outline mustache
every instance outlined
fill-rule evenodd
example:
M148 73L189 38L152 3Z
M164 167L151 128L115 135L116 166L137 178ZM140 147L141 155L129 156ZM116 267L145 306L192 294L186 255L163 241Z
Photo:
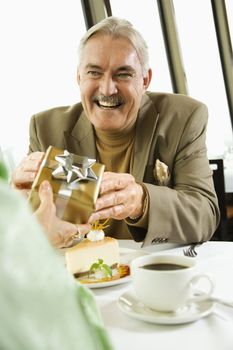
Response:
M116 104L120 104L124 103L124 100L122 96L118 95L104 96L106 95L101 94L96 96L95 96L92 98L93 102L97 102L102 103L100 102L107 103Z

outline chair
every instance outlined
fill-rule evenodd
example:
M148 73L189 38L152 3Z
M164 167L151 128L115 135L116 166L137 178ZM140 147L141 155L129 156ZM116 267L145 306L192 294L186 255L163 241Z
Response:
M227 214L226 204L225 189L224 174L224 170L223 159L211 159L210 161L209 159L210 166L213 171L213 177L214 185L218 200L220 211L221 219L220 217L220 222L217 228L217 229L211 239L211 240L220 241L228 241L229 239L228 229Z
M233 241L233 193L227 193L226 196L226 208L227 216L228 232L229 240L232 241Z

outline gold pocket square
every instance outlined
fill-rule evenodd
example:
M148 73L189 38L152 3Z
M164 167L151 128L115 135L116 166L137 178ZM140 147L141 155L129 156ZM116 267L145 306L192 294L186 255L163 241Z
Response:
M158 185L166 185L168 183L169 179L169 170L167 165L159 160L160 159L157 159L155 165L154 172L155 178L157 181Z

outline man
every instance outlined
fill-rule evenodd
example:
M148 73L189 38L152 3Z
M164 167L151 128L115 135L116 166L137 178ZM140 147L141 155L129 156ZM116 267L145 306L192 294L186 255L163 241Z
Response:
M159 242L171 242L184 243L209 240L219 223L219 211L210 168L206 153L205 143L207 120L207 107L201 103L184 95L147 92L153 74L149 66L147 46L142 37L129 22L113 17L109 17L90 29L83 38L80 43L77 79L80 89L82 102L73 106L57 108L32 116L30 129L30 154L16 169L12 180L15 187L23 189L30 187L45 151L49 145L66 149L70 152L94 158L107 166L101 186L100 195L96 203L96 211L91 215L89 222L99 219L111 218L110 225L106 233L117 238L132 238L147 245Z

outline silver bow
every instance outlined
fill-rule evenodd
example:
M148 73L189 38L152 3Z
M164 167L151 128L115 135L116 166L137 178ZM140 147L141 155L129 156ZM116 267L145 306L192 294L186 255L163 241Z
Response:
M94 172L91 168L96 161L97 160L84 157L80 156L70 153L66 150L64 150L64 154L59 155L55 156L55 159L59 164L56 169L52 172L52 176L57 179L66 180L70 184L74 184L82 180L96 181L98 178Z

